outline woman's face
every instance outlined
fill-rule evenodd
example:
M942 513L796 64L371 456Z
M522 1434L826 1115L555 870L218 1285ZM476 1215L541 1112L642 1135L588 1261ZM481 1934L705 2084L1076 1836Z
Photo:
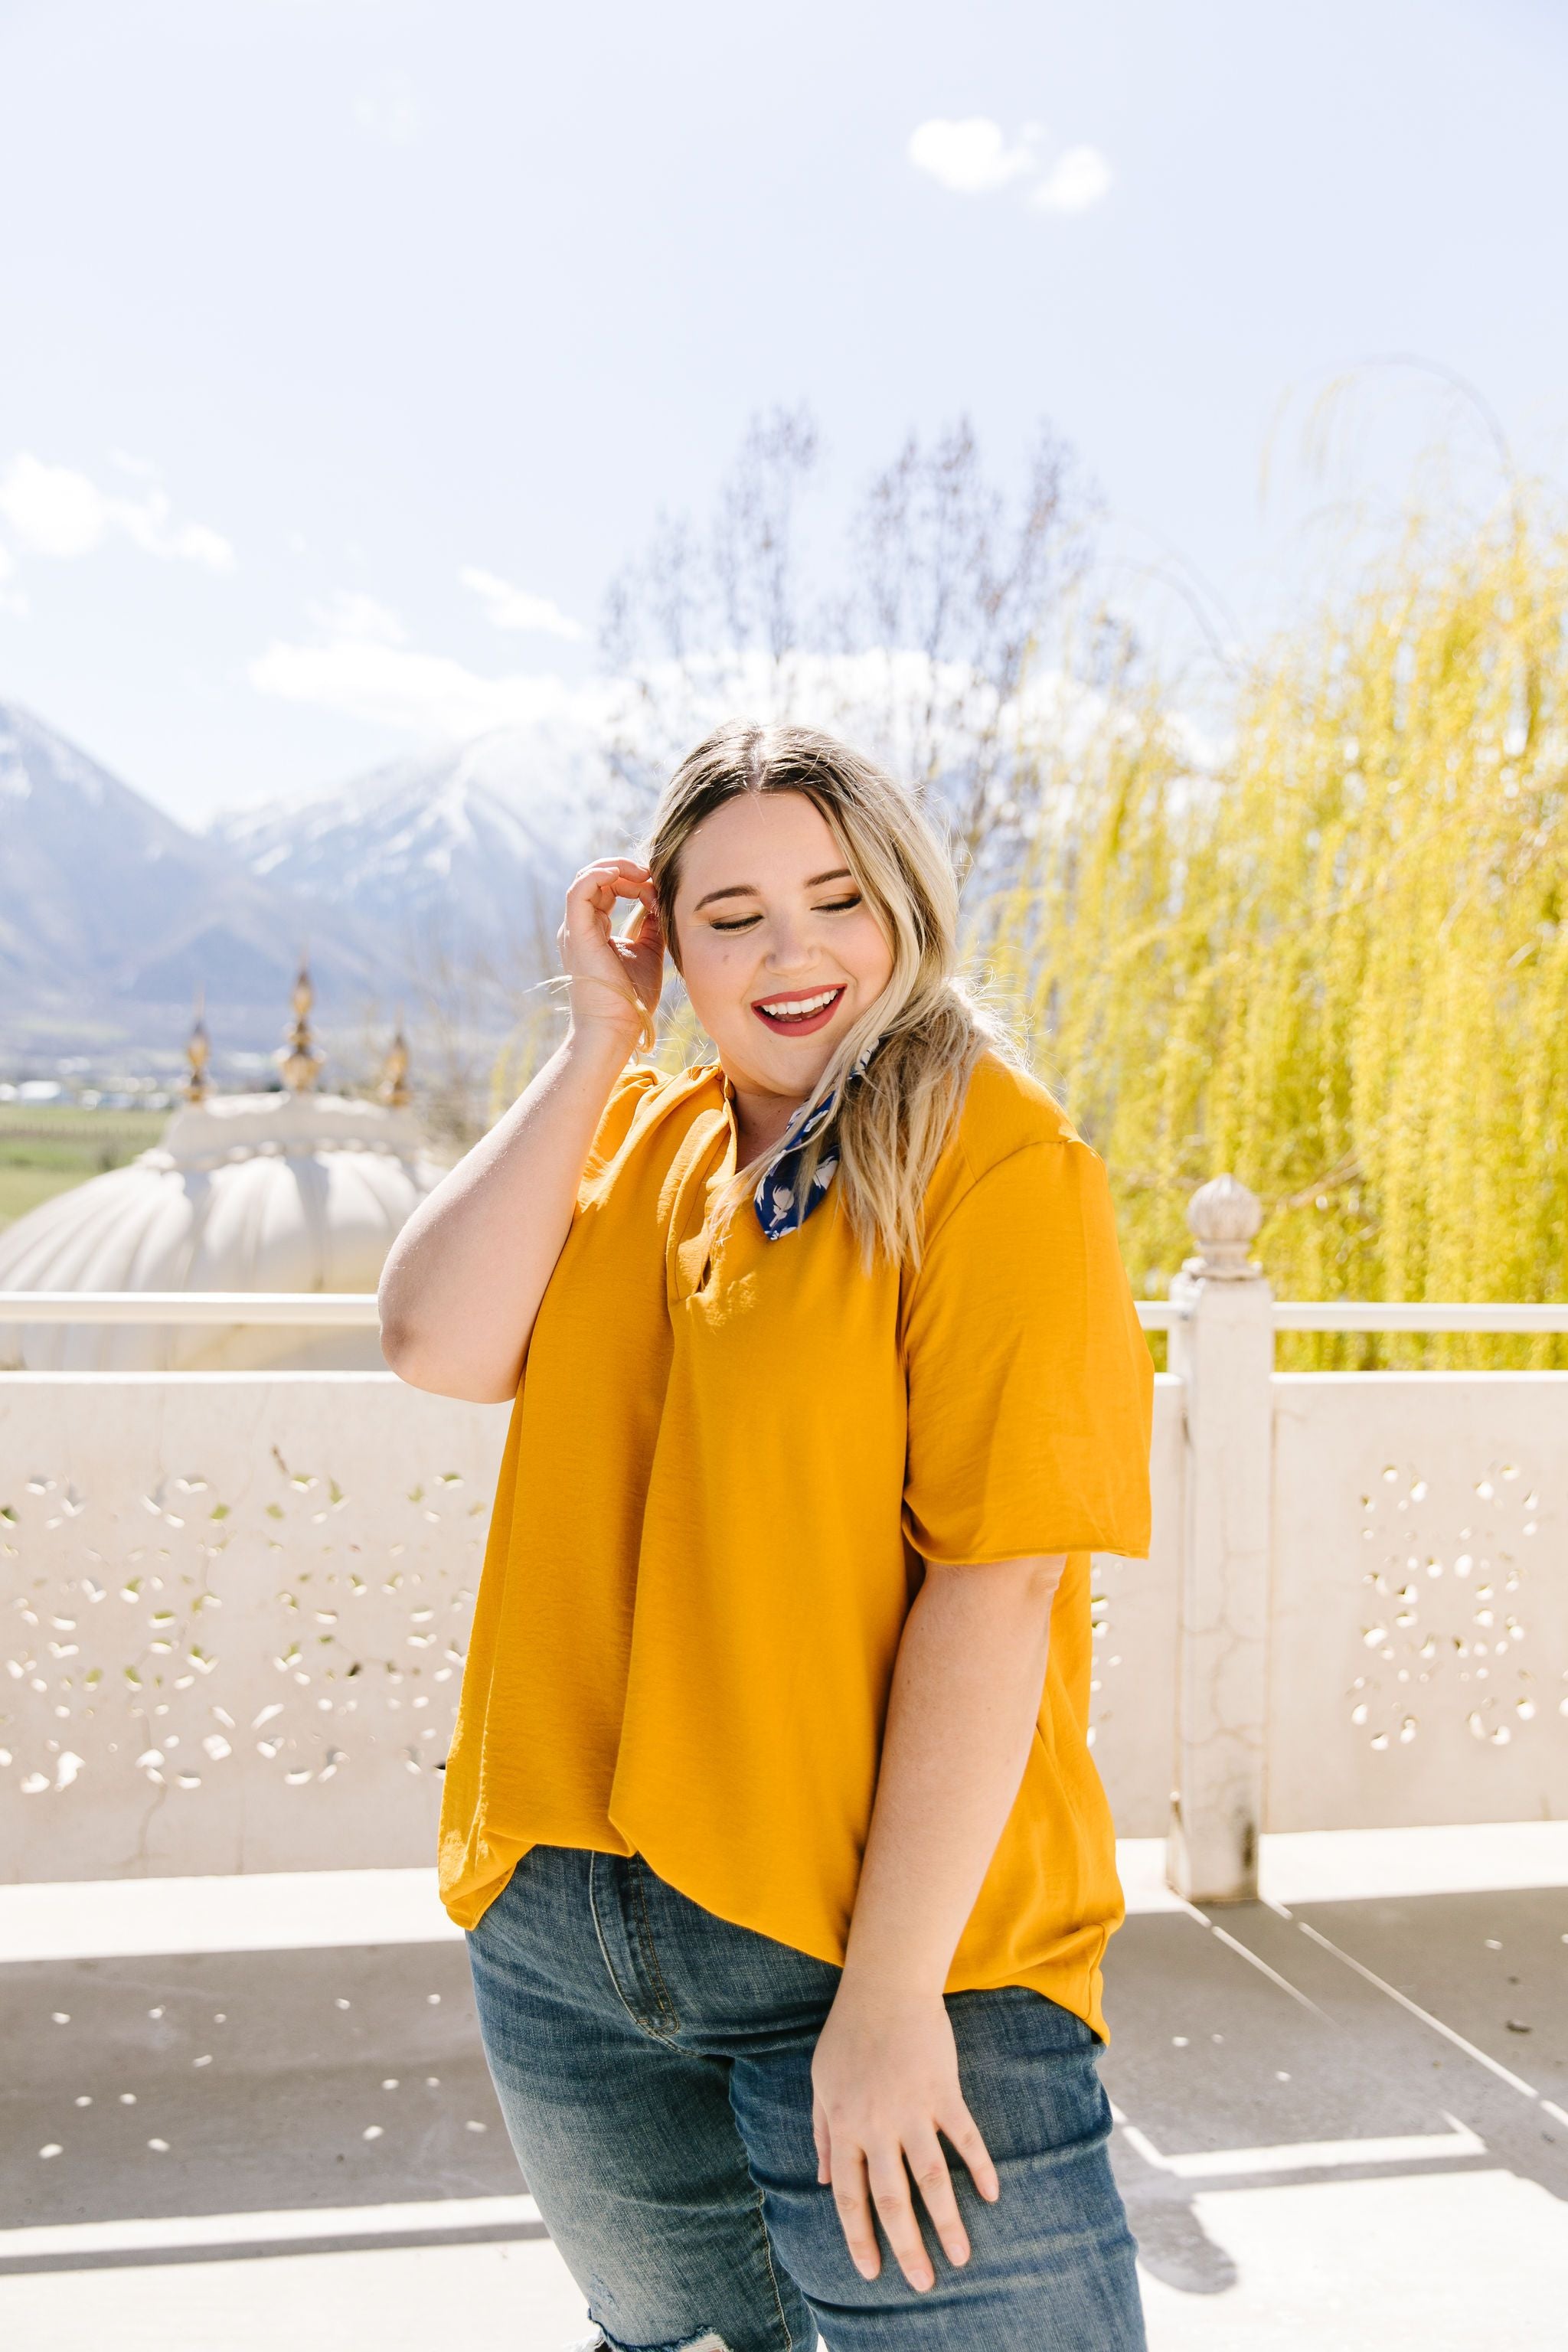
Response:
M739 794L702 822L684 845L674 911L681 972L694 1008L734 1085L798 1099L809 1094L844 1035L880 996L892 974L892 951L823 815L804 793Z

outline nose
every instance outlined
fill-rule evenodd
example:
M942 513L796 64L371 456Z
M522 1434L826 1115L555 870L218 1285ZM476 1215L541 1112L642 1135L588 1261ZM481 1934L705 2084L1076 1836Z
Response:
M816 960L817 950L807 921L794 913L780 912L771 925L765 963L769 971L784 977L809 971Z

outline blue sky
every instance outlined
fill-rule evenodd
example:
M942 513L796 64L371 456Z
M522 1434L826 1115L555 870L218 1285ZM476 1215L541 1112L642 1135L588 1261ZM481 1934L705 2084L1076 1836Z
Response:
M969 412L996 467L1016 467L1037 417L1052 418L1103 489L1121 571L1179 560L1252 636L1305 575L1304 517L1337 487L1308 479L1301 455L1310 402L1338 373L1381 353L1413 353L1476 384L1529 466L1568 471L1568 309L1559 298L1568 202L1568 14L1544 0L1227 0L874 5L810 0L763 12L689 0L576 8L468 0L0 0L0 684L184 818L321 785L428 740L549 707L589 667L604 583L663 508L701 509L752 411L806 400L824 430L829 516L903 438ZM1350 467L1363 491L1394 497L1414 448L1437 430L1480 446L1474 418L1418 373L1381 376L1356 412Z

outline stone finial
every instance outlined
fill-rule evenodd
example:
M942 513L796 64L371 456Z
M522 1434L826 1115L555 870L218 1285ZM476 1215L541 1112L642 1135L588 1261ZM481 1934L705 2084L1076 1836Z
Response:
M409 1063L409 1048L400 1024L387 1050L376 1092L378 1100L390 1108L405 1108L413 1099L405 1079Z
M209 1035L205 1023L203 992L198 989L195 1018L186 1046L190 1075L183 1090L184 1099L192 1104L199 1104L205 1100L209 1089L207 1068L211 1050Z
M1256 1277L1262 1270L1248 1259L1247 1249L1260 1229L1264 1211L1258 1196L1232 1174L1226 1171L1200 1186L1188 1202L1187 1222L1200 1246L1200 1255L1184 1261L1183 1272L1207 1279L1239 1280Z
M315 1086L324 1057L311 1040L308 1018L314 996L307 963L303 960L291 994L295 1019L287 1034L287 1043L274 1056L286 1087L297 1095Z

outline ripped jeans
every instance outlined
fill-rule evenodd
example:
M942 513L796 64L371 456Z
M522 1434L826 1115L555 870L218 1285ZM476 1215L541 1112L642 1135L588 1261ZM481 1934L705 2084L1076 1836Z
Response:
M923 2294L910 2288L885 2242L879 2277L864 2281L849 2260L831 2189L817 2184L810 2061L838 1979L838 1969L700 1909L656 1875L641 1858L536 1846L468 1937L479 2015L490 2072L529 2189L612 2352L805 2352L820 2344L846 2352L1143 2352L1145 2341L1131 2239L1108 2161L1109 2106L1095 2069L1099 2041L1079 2018L1026 1987L948 1995L964 2095L995 2163L1003 2192L994 2206L981 2200L956 2155L949 2162L973 2252L966 2266L950 2265L921 2213L937 2283Z

